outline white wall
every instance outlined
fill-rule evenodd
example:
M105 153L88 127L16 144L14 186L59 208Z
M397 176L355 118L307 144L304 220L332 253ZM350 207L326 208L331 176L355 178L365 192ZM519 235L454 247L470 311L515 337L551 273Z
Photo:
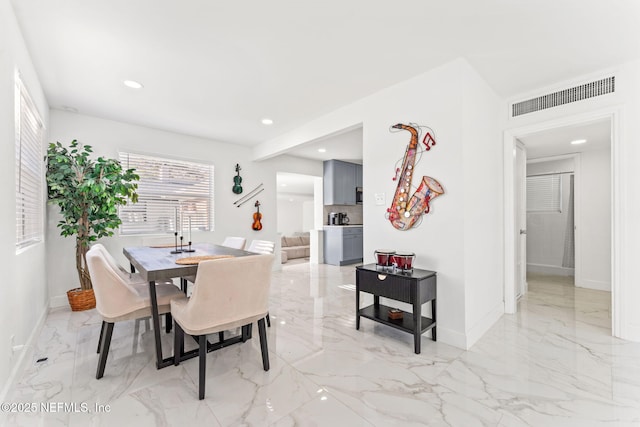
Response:
M501 143L497 125L498 99L465 61L457 60L412 79L388 88L333 112L287 134L257 147L253 154L258 158L267 158L298 144L362 123L363 131L363 186L367 188L363 208L365 262L373 262L373 252L377 247L416 252L418 267L438 271L438 340L467 349L489 327L502 312ZM432 176L442 184L446 193L432 202L432 210L419 227L406 231L398 231L384 218L397 184L392 180L396 161L403 158L409 139L409 133L389 133L389 126L399 122L413 122L431 127L436 131L437 145L425 155L415 169L417 174ZM385 205L375 205L374 193L385 193Z
M581 176L580 219L581 228L575 232L580 232L581 250L581 261L580 276L576 278L576 286L581 287L611 291L611 159L609 148L600 150L582 152L580 171Z
M313 203L313 198L310 197L306 200L302 199L298 196L290 200L286 195L278 198L277 204L278 208L278 213L277 226L278 232L286 236L290 236L297 232L309 231L312 228L305 228L304 223L305 207L305 203Z
M0 138L3 142L0 146L0 180L3 184L1 188L0 221L3 239L0 244L0 258L2 262L2 275L3 285L0 294L0 391L0 401L4 401L4 396L19 366L20 358L25 352L26 348L21 352L13 353L10 343L11 336L15 335L14 345L26 345L37 330L47 312L48 293L46 285L45 242L37 244L16 255L15 238L15 217L16 213L15 198L15 137L14 72L19 69L22 80L28 89L42 117L45 127L48 127L48 107L18 26L12 9L8 0L0 0Z
M543 161L527 164L527 176L548 173L562 173L561 178L562 205L561 212L527 212L527 271L540 273L572 276L575 268L567 268L563 267L565 239L569 209L570 174L562 172L574 172L574 166L573 157L568 159Z
M462 88L463 104L462 133L463 139L464 239L465 310L466 316L465 322L466 348L474 344L495 322L504 313L503 294L503 261L502 257L503 227L503 210L502 139L498 123L499 99L493 91L467 63L463 62Z
M67 143L74 139L93 147L95 155L116 157L119 150L158 155L179 159L214 163L214 214L215 230L210 232L193 232L193 242L204 242L221 243L226 236L242 236L249 242L253 239L258 239L275 241L279 252L277 229L276 174L279 171L322 174L322 163L284 156L260 162L250 161L250 148L242 146L222 143L204 139L67 112L51 110L50 140ZM60 237L55 225L58 219L57 208L50 206L49 211L47 265L49 269L49 287L52 298L52 305L66 305L65 292L78 284L75 270L74 239ZM239 198L232 190L236 162L241 164L244 188L252 188L263 182L265 190L256 199L261 202L261 208L263 229L259 231L252 230L254 207L252 202L237 208L232 203ZM122 253L123 247L141 245L147 236L133 236L121 237L115 236L103 239L103 243L124 265L126 261Z
M308 200L303 201L302 212L302 229L304 232L308 232L314 228L315 213L314 212L314 201L312 197Z

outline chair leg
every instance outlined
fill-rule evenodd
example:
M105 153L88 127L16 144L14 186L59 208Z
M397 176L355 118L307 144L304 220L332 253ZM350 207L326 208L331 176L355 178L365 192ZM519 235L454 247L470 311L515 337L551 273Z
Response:
M175 325L174 338L174 366L178 366L184 353L184 332L180 326L176 321Z
M200 335L199 338L199 400L203 400L205 396L205 389L206 367L207 343L207 339L206 335Z
M165 314L165 323L166 333L170 333L172 329L172 316L170 312L169 312Z
M260 342L262 357L264 371L268 371L270 368L268 352L267 340L265 323L265 319L258 319L258 325Z
M104 321L102 321L101 330L97 348L97 352L99 355L104 332L105 330L106 322Z
M224 331L221 331L218 333L219 337L219 342L223 342L224 340Z
M106 322L106 332L103 336L101 345L99 361L96 375L96 379L99 379L103 377L110 345L114 324Z
M269 313L267 313L266 318L267 326L270 327L271 327L270 317Z

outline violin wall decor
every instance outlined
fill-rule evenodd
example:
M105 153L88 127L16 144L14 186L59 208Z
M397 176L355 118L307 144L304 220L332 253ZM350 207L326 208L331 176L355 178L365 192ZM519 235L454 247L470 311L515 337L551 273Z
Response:
M236 164L235 170L237 174L237 175L233 177L234 184L232 189L233 193L237 194L241 194L243 191L243 189L241 185L242 181L242 178L239 173L241 169L239 165L240 164Z
M394 181L398 182L391 206L387 210L385 217L389 220L394 228L401 230L407 230L420 224L423 216L430 212L430 201L436 197L443 194L444 190L439 182L430 176L423 176L420 185L416 190L412 184L412 180L415 173L415 166L425 152L430 150L436 143L433 130L425 126L420 126L412 123L408 125L398 124L391 126L390 131L395 132L399 130L408 131L411 135L401 167L396 164ZM427 130L423 138L422 136L423 128ZM424 145L423 149L420 143Z
M256 207L257 211L253 215L253 220L252 229L257 231L262 230L262 225L261 223L262 215L260 212L260 203L257 199L254 206Z

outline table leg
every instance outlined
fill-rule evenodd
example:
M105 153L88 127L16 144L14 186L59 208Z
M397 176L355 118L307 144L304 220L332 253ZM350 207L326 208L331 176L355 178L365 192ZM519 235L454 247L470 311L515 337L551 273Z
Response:
M435 325L434 326L431 331L432 331L432 340L436 342L436 329L437 325L436 318L436 301L434 298L431 302L432 314L432 319Z
M414 328L414 350L416 354L420 354L421 350L421 318L422 320L421 311L421 304L417 298L413 305Z
M360 324L360 316L359 312L360 302L360 293L359 289L356 289L356 330L359 330Z
M170 365L173 365L174 361L173 357L163 359L162 352L160 325L160 319L159 317L157 299L155 281L149 281L149 291L151 303L151 307L155 340L156 354L156 365L157 369L160 369Z
M380 296L378 295L374 295L374 307L378 308L380 304Z

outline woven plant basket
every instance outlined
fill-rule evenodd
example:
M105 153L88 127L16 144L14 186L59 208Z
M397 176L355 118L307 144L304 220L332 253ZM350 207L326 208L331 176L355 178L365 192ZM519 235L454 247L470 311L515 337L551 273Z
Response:
M85 290L80 289L82 288L75 288L67 291L67 295L70 306L73 311L82 311L92 309L96 307L95 295L93 289Z

